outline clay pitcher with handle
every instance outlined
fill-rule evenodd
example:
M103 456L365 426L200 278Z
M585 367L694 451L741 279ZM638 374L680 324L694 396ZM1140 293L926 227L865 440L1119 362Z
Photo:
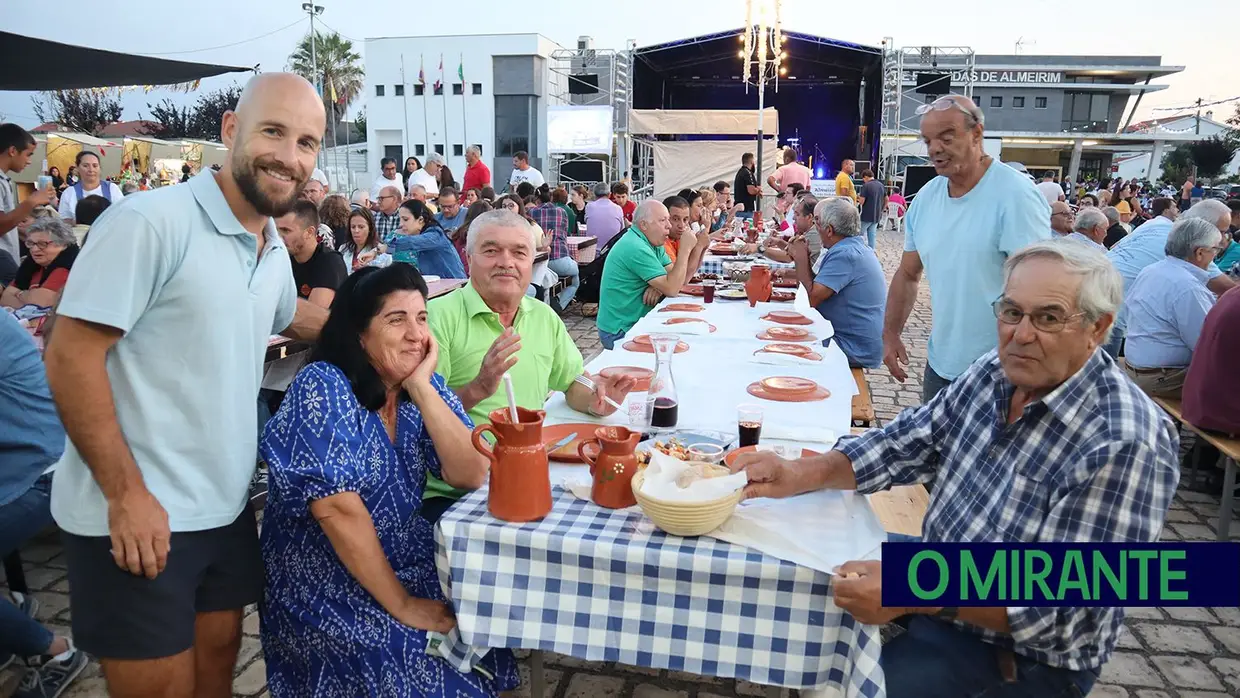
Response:
M755 306L757 302L769 302L772 292L772 275L770 267L765 265L756 264L751 267L749 279L745 283L746 296L751 307Z
M495 518L512 522L527 522L541 519L551 511L552 503L547 453L541 436L545 412L518 408L518 423L512 423L508 409L504 408L489 413L491 424L480 424L472 431L473 446L490 461L490 472L488 510ZM481 436L489 432L495 440L495 446L490 448Z
M635 505L636 501L630 482L639 469L635 451L642 433L617 426L607 426L596 429L594 438L581 441L578 446L578 455L589 465L593 480L591 499L598 505L606 508L619 509Z

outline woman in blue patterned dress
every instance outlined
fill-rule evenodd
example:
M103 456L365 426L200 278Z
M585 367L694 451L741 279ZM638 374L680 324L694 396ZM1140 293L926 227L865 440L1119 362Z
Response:
M482 664L484 671L463 675L438 657L427 654L427 631L446 632L456 625L451 607L443 595L435 568L433 531L419 513L427 471L457 487L475 489L484 483L488 462L470 444L471 423L459 401L434 371L439 351L427 324L426 284L413 266L360 269L341 285L308 365L294 379L277 414L267 425L260 448L271 472L261 540L266 572L265 600L261 607L262 639L271 694L276 698L310 697L457 698L495 695L518 685L515 659L507 650L493 650Z

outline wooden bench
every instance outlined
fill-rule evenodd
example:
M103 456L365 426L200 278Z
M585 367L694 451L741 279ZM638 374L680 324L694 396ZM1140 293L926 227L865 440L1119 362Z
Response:
M895 486L889 490L877 492L867 496L869 502L885 531L891 533L920 537L922 533L922 524L929 504L929 495L923 484L904 486ZM854 435L863 433L866 429L854 427L851 431Z
M867 379L862 368L852 368L851 371L859 392L852 398L852 424L856 426L869 427L877 424Z
M1234 502L1240 458L1240 439L1228 437L1199 428L1186 421L1182 415L1180 400L1160 397L1151 398L1178 423L1218 450L1225 469L1222 499L1220 506L1217 540L1224 541L1229 539L1229 531L1234 509ZM1190 479L1196 482L1198 465L1194 460L1190 468Z

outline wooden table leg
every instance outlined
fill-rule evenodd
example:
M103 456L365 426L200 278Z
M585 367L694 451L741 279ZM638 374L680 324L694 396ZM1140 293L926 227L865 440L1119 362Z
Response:
M538 650L533 650L530 655L530 664L531 698L543 698L545 691L545 683L543 655L542 651Z

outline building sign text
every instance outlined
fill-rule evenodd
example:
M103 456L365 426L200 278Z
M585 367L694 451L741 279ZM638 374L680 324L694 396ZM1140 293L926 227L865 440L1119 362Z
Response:
M982 70L973 70L972 75L973 84L1024 84L1031 83L1050 84L1063 83L1064 74L1060 72L1040 71ZM952 70L951 75L952 85L963 85L966 81L966 72L961 70ZM905 83L916 83L916 74L911 72L905 74ZM933 72L931 71L917 71L921 72Z

